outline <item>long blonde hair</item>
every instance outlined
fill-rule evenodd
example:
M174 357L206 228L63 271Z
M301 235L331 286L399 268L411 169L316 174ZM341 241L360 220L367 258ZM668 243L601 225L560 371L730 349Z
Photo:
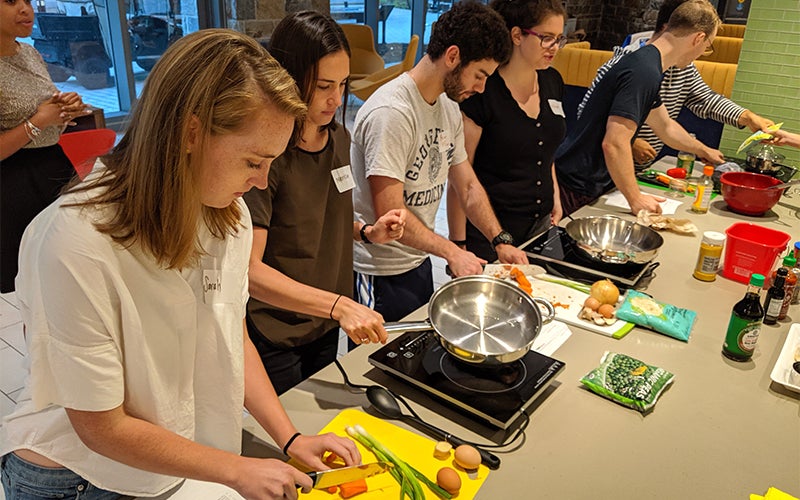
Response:
M113 217L96 224L97 230L110 236L125 247L138 245L164 267L181 269L196 262L203 251L197 240L199 225L204 222L215 237L222 238L239 230L240 210L236 203L222 209L206 207L200 202L199 175L192 167L201 163L197 157L204 149L204 143L209 136L231 134L241 129L258 108L268 103L301 122L305 116L306 107L291 76L252 38L231 30L211 29L193 33L179 40L164 53L149 75L125 135L120 142L103 160L107 168L106 174L91 182L74 187L72 191L103 187L101 193L82 205L103 204L115 206ZM200 126L195 131L194 160L187 150L191 121L194 116Z

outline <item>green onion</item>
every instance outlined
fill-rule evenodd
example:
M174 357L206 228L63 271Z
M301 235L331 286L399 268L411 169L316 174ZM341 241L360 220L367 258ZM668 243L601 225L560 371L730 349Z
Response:
M561 285L590 295L591 290L591 286L569 280L559 278L545 274L539 274L533 277L543 281L545 281Z
M412 500L425 500L425 494L420 484L419 480L423 481L432 491L440 497L448 500L452 498L450 494L417 470L398 457L373 437L360 425L346 427L347 434L374 453L379 460L391 463L395 466L390 469L390 472L401 488L400 500L407 496Z

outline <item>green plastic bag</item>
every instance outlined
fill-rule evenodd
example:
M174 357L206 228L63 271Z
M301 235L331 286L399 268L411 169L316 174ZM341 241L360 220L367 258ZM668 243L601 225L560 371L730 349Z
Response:
M680 308L672 305L659 302L648 295L631 289L627 293L624 301L616 312L617 318L621 320L652 329L658 332L683 341L688 342L697 314L692 310Z
M606 351L601 360L600 366L592 370L579 381L594 392L611 400L644 413L653 407L663 390L672 383L674 375L664 369L646 364L636 359L623 354L613 353Z

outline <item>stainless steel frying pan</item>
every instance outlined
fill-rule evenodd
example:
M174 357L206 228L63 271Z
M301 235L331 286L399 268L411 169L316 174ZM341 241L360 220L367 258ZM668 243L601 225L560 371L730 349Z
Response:
M477 275L458 278L446 283L433 294L428 306L429 319L423 322L404 322L388 323L384 326L389 333L412 331L434 330L444 348L458 359L472 363L489 365L510 363L522 357L527 353L543 325L555 318L555 310L550 302L541 298L534 298L512 283L486 275ZM548 312L544 319L537 304L541 304Z

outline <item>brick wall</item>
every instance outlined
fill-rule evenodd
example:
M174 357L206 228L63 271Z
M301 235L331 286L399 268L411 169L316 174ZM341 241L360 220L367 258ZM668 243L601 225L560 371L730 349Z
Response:
M732 97L735 102L777 122L784 122L784 128L793 132L800 132L800 0L753 0L740 56ZM739 130L733 127L725 127L719 149L726 154L733 154L741 142L751 133L749 129ZM790 161L800 167L800 150L792 148L776 148L780 153L785 154Z

